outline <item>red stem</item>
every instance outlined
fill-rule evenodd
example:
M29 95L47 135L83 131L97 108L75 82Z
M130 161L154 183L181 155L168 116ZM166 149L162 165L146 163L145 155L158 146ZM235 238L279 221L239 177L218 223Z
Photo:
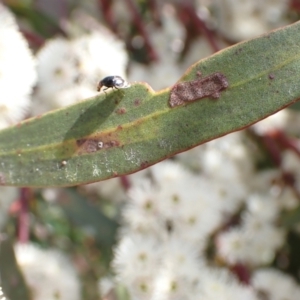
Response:
M300 1L298 0L290 0L290 8L298 12L300 12Z
M29 203L31 195L31 190L28 188L21 188L20 193L20 210L18 218L18 239L20 243L24 243L28 242L29 238Z
M130 188L131 184L127 176L123 176L119 177L119 178L121 182L121 184L125 191L126 191Z
M148 34L144 25L144 23L139 12L137 7L133 0L124 0L127 4L132 15L134 24L137 28L138 32L140 33L144 40L145 46L146 47L149 58L152 61L158 61L158 56L155 50L152 45Z
M29 32L31 31L27 31L23 29L21 31L30 45L35 48L39 48L45 43L45 39L43 38L39 35L35 33Z
M237 277L241 283L248 285L250 284L250 272L248 268L243 264L241 263L237 263L236 265L232 266L231 270Z
M148 0L149 6L149 8L151 12L153 18L156 25L161 26L162 24L161 19L161 15L159 9L158 4L156 0Z
M265 134L267 135L263 135L262 138L263 143L266 148L268 152L271 156L272 160L277 167L280 167L282 161L281 152L277 144L274 139L271 135Z
M300 157L300 150L297 144L297 140L291 138L287 136L284 132L280 130L277 130L272 133L273 137L277 140L281 147L285 148L283 149L288 149L292 151Z
M215 37L215 33L207 27L206 23L196 14L195 8L189 0L185 2L179 4L179 9L180 13L184 15L183 18L187 24L187 25L192 26L193 30L194 30L199 33L202 33L210 45L214 53L220 50L220 48L217 43Z
M117 23L115 19L113 14L112 9L113 0L99 0L99 5L101 8L103 15L104 18L106 22L114 33L118 35L118 32Z

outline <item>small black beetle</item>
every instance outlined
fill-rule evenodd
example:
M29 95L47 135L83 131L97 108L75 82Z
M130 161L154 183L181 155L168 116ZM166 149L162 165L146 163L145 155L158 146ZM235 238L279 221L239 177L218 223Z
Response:
M128 84L122 77L118 76L108 76L99 81L97 88L97 91L100 91L102 87L105 87L104 91L110 88L115 88L117 89L122 88L126 88L130 86Z

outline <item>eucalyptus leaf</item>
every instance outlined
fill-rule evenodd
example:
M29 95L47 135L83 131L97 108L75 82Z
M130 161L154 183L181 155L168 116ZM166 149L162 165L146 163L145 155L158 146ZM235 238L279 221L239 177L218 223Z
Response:
M213 139L244 128L276 112L298 100L300 96L300 22L274 31L255 39L247 41L226 49L198 62L189 68L180 80L184 87L190 86L190 82L197 80L197 72L201 72L204 79L215 73L221 74L228 84L217 93L209 95L205 98L198 96L198 100L187 102L172 108L169 103L171 88L155 92L145 83L133 83L130 88L104 93L75 105L27 120L13 127L0 131L0 182L4 185L42 187L49 186L69 186L98 181L138 171L167 158ZM182 93L183 98L189 96Z

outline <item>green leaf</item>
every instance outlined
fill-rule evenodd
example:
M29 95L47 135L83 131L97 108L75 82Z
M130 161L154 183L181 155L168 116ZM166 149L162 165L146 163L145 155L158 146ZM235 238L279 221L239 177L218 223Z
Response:
M184 75L179 81L195 81L197 71L201 71L204 77L219 71L225 76L229 84L228 88L222 91L219 99L206 98L171 108L168 103L170 88L156 93L146 84L136 83L132 87L103 94L81 103L28 120L13 127L0 132L0 180L4 185L27 186L69 186L91 182L131 173L140 170L178 153L231 132L242 129L295 102L300 96L300 22L267 34L261 37L235 45L195 64Z
M286 211L285 211L281 217L281 219L280 223L286 228L290 229L294 227L300 223L300 207L298 207L292 210Z
M66 35L59 26L57 21L56 21L51 17L42 11L35 8L35 6L30 3L24 3L24 1L16 2L12 1L9 3L9 7L13 12L14 14L20 18L25 18L26 21L30 23L32 27L36 30L37 33L44 37L52 37L53 35L58 33L62 35Z
M15 258L13 245L11 240L8 237L1 241L0 262L1 287L2 287L5 295L8 299L23 300L27 300L31 299L29 290L26 285L25 281L21 272ZM23 250L26 251L26 249Z
M112 247L116 240L116 234L118 227L117 222L111 219L104 215L98 207L91 203L77 192L71 189L62 189L60 193L59 198L64 200L59 203L63 209L68 219L76 226L85 230L91 230L94 237L97 245L105 258L105 262L109 263L112 252Z

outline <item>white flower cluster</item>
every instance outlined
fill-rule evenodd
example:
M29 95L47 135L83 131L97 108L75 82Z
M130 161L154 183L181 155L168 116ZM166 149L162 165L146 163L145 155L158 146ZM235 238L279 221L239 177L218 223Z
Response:
M209 267L203 263L198 254L198 249L190 244L190 242L176 236L166 238L162 240L140 234L124 236L121 241L117 250L114 267L119 276L118 279L127 287L132 299L151 299L155 300L174 299L194 299L196 296L205 299L245 299L249 300L256 299L254 291L250 288L239 284L234 276L224 269L217 269Z
M15 251L16 259L20 268L31 291L34 300L56 300L54 299L74 300L81 299L80 283L76 271L67 257L62 253L56 250L49 249L47 250L40 248L33 244L15 244Z
M5 6L0 3L0 85L0 129L10 126L22 120L26 115L30 107L30 94L35 83L36 79L35 61L33 57L26 41L19 31L14 17Z
M254 272L252 279L252 284L255 289L263 296L263 295L268 298L266 299L279 300L285 299L290 300L296 300L300 299L300 287L292 277L277 270L272 268L264 268L258 270Z
M289 23L288 16L289 4L289 0L267 0L263 1L257 0L245 0L241 1L229 0L225 0L221 1L217 0L211 0L216 14L217 25L220 32L229 39L236 41L240 41L245 39L249 39L278 27L286 25Z
M272 180L280 175L276 172L254 171L254 157L249 154L249 142L243 133L234 133L179 155L172 161L165 161L152 167L138 179L132 179L132 186L128 192L129 200L123 212L124 225L120 232L120 240L116 248L113 267L117 275L117 282L124 284L133 299L192 299L196 297L202 299L259 299L260 291L269 294L272 287L266 283L273 281L274 273L267 273L262 282L257 278L261 267L269 265L273 260L277 251L284 245L286 232L277 223L281 210L293 208L298 204L292 193L272 186ZM242 285L229 269L240 264L249 270L249 285ZM277 286L288 286L296 293L300 287L296 284L283 283ZM284 299L296 299L291 291ZM207 250L212 247L213 252L207 257ZM239 216L238 220L232 221L232 216ZM251 277L252 270L258 271ZM217 262L221 263L225 269L220 267ZM277 271L279 277L284 275Z
M273 261L276 250L283 246L285 241L285 231L274 225L278 219L280 207L275 198L265 195L256 195L254 194L247 198L246 203L246 209L242 216L241 224L226 231L217 236L218 253L224 260L230 264L242 263L253 266L257 266L267 264Z
M45 112L49 110L73 104L86 98L97 94L96 90L98 81L107 76L112 75L118 75L125 78L125 73L128 57L123 43L115 38L112 34L104 33L100 32L94 32L72 40L68 40L63 38L56 38L48 41L37 54L38 65L37 69L38 73L38 80L37 89L34 99L34 113L37 114Z

